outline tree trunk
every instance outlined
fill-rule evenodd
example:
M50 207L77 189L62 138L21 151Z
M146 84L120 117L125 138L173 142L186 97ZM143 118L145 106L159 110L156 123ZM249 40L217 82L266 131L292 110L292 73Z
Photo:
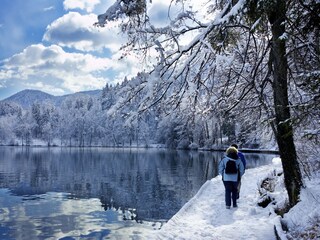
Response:
M290 206L294 206L299 200L299 196L302 185L302 179L296 152L293 136L293 130L290 115L290 111L288 97L287 64L285 40L280 38L285 32L285 27L286 1L282 0L277 0L268 14L270 25L271 23L272 36L271 59L273 71L273 89L275 113L275 134L283 167L285 184L288 194Z

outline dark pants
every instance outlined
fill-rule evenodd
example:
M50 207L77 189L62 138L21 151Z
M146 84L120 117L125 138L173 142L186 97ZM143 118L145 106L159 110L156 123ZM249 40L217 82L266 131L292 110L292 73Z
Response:
M238 191L237 189L238 185L238 182L227 181L223 181L225 188L225 198L226 206L231 206L231 198L232 200L233 206L235 206L238 204L236 203Z

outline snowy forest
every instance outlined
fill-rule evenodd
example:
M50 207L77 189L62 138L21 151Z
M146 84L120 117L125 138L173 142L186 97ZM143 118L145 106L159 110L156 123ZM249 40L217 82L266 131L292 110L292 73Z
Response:
M194 149L199 147L209 149L231 141L241 141L246 147L274 147L274 141L265 123L257 124L248 117L244 122L238 121L231 115L227 122L211 111L200 113L200 106L205 111L205 106L198 105L198 112L188 106L182 111L178 109L171 111L170 106L155 105L137 114L138 104L146 96L143 91L131 101L126 103L123 107L119 108L117 104L122 100L122 93L132 86L133 81L141 81L148 76L140 73L135 79L126 80L115 86L107 86L93 95L83 93L70 95L59 101L43 98L43 93L39 91L29 90L22 91L18 96L26 101L22 103L13 96L0 102L0 145L18 145L73 146L100 146L117 147L126 146L139 147L162 146L173 148ZM34 101L30 100L29 94L33 95ZM256 134L257 130L261 133Z
M133 1L118 0L103 14L99 15L96 24L96 28L117 24L127 38L127 43L120 49L123 58L137 56L146 62L146 68L131 79L126 79L117 86L106 85L99 99L86 96L65 99L60 106L52 105L41 102L35 103L28 109L23 109L14 103L2 102L0 110L0 134L2 144L30 144L39 138L51 146L58 139L61 145L84 146L149 146L153 144L163 144L168 147L177 148L207 148L237 142L243 147L271 148L276 147L279 151L283 166L286 186L288 190L290 205L296 204L302 183L299 163L319 147L320 117L320 46L319 19L320 5L318 0L296 1L273 0L268 1L250 0L234 0L210 1L198 11L194 10L192 1L172 1L168 11L170 22L163 26L154 26L148 10L153 1L137 0Z
M97 26L105 27L117 20L122 30L128 37L128 41L123 47L125 56L136 50L146 56L153 55L156 61L148 77L137 78L122 96L124 100L119 102L124 106L142 92L147 91L140 103L137 113L145 111L157 104L162 104L162 110L179 112L179 116L188 113L187 128L196 129L196 121L201 122L203 115L224 123L232 122L241 123L238 129L239 134L253 125L268 123L273 133L279 150L290 207L298 203L300 191L302 186L301 159L308 159L300 153L312 154L306 150L298 150L303 139L303 147L314 144L319 145L319 97L320 93L319 72L320 61L319 20L320 4L317 0L299 1L272 0L268 1L252 0L237 0L209 1L206 6L200 6L207 11L200 16L198 12L193 10L192 1L172 1L168 11L171 22L166 26L154 26L151 21L152 17L148 12L148 6L152 1L138 0L134 1L118 0L104 13L98 16ZM169 11L178 5L181 6L171 16Z
M98 97L83 94L67 98L59 104L39 100L30 104L29 108L7 101L0 102L0 145L32 145L40 140L49 145L78 146L149 146L153 144L160 144L174 148L210 148L232 142L238 142L242 147L265 148L277 148L275 133L277 129L277 122L286 123L294 132L296 141L317 143L319 134L319 41L319 3L315 1L214 1L206 6L206 18L193 9L190 1L173 1L168 13L171 21L168 25L159 27L152 25L147 9L151 2L147 1L118 1L98 18L97 27L107 27L110 22L119 21L122 30L128 38L128 42L121 50L124 58L135 53L142 55L148 67L130 80L126 78L120 85L112 86L107 84ZM277 4L283 8L281 21L287 26L274 29L270 23L279 15ZM277 105L284 105L287 112L280 120ZM274 34L278 34L279 49L273 49ZM285 74L285 82L274 81ZM284 60L276 57L285 50ZM281 60L285 66L279 70L276 66L281 66Z

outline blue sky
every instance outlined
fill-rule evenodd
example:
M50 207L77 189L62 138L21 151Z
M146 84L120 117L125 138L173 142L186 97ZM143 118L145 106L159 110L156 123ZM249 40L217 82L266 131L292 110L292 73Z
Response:
M106 83L114 84L123 80L125 76L132 77L144 66L137 64L137 60L133 55L119 62L120 53L119 48L124 41L124 37L116 27L108 28L97 28L92 25L97 21L97 15L104 13L115 0L2 0L0 12L0 100L10 96L15 93L25 89L34 89L41 90L54 95L62 95L85 90L102 89ZM153 2L153 9L157 9L156 21L163 21L162 17L166 17L166 8L164 1L157 0Z
M119 49L125 42L125 35L121 34L116 23L104 28L98 28L93 26L99 14L103 14L116 0L1 0L0 17L0 101L24 89L36 89L55 95L63 95L81 91L101 89L108 83L115 84L122 81L126 77L130 79L143 69L152 67L155 51L150 53L147 60L138 57L137 53L130 52L125 59L119 60L121 56ZM168 10L171 0L153 0L148 2L148 11L152 24L157 27L167 24L176 15L179 10L184 9L185 3L181 8L181 1L177 6L171 5L169 15L173 15L168 18ZM208 2L204 0L198 0L196 4L191 0L188 3L193 5L192 9L198 8L200 12L204 9L200 2Z

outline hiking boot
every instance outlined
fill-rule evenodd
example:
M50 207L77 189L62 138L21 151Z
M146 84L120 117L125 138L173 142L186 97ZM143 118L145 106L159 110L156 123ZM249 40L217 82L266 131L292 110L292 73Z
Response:
M234 206L233 204L233 208L237 208L238 207L236 203Z
M230 209L230 206L226 206L226 209Z

